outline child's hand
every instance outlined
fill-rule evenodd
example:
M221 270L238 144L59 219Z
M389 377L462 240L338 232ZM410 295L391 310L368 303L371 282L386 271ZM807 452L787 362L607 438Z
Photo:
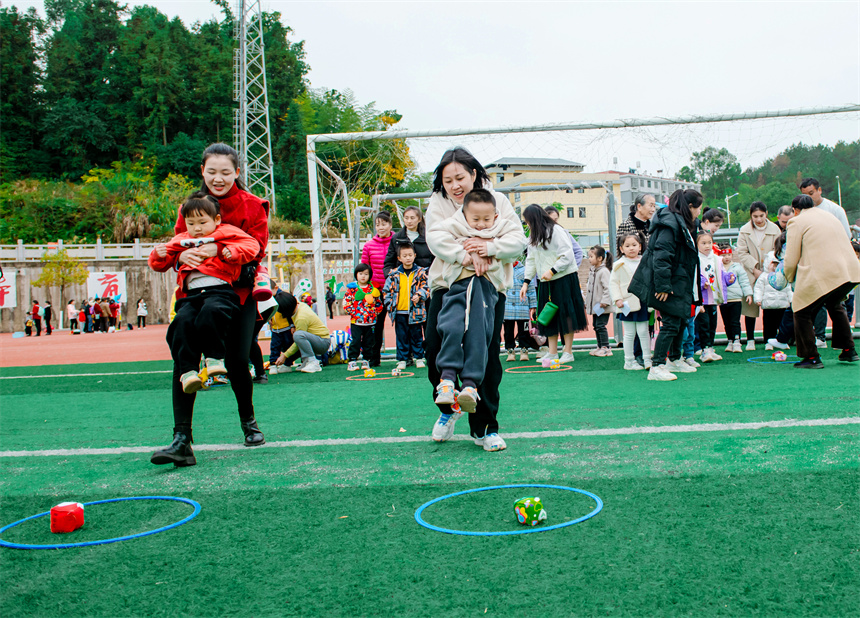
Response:
M222 252L223 257L227 260L229 260L232 258L232 254L229 248L225 246Z
M156 253L159 257L163 258L167 256L167 249L165 244L161 243L160 243L156 245L154 249Z
M417 293L412 296L412 303L417 304L420 300L420 298Z
M751 296L747 296L746 295L745 300L747 304L752 304L753 302L753 297Z
M552 277L555 274L551 271L553 270L548 270L540 277L544 281L549 281Z
M365 296L365 303L369 306L373 306L375 303L375 299L372 297L373 296L369 294Z
M524 283L521 288L519 296L520 300L524 302L526 300L527 296L528 288L528 284Z
M601 303L600 306L602 308L605 310L609 305L607 304Z
M736 275L733 273L728 273L728 285L732 285L734 284L736 279Z
M488 257L487 240L480 238L470 238L463 242L463 246L464 250L470 253L474 252L483 257Z
M616 307L621 308L623 308L623 304L624 304L623 300L620 299L615 302Z
M760 301L756 301L756 304L759 306L761 306L762 303Z

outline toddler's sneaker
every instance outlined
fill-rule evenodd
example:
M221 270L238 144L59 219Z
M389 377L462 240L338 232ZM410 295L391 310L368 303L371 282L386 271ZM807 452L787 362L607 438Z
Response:
M477 402L480 398L475 387L464 387L459 393L456 400L462 411L469 413L475 413Z
M754 340L748 340L746 346L746 351L755 351L756 349L756 345Z
M775 348L783 350L789 349L790 346L787 344L779 342L776 338L770 338L767 343L772 347L770 349Z
M693 357L689 357L682 360L690 366L694 368L697 368L701 366Z
M816 338L816 348L826 348L827 344L825 339L822 339Z
M768 341L765 345L765 351L770 351L774 349L774 346Z
M644 367L634 360L635 361L625 362L623 368L624 370L633 371L637 371L646 369Z
M681 359L680 358L676 361L668 361L664 366L668 372L673 373L693 373L697 371L697 369L691 366Z
M475 438L475 444L483 447L484 450L490 452L497 452L506 449L506 442L496 433L490 433L481 438Z
M197 372L193 371L185 372L180 378L184 393L188 394L194 393L203 388L203 382Z
M314 373L323 371L319 362L316 358L312 358L307 360L299 370L300 372L307 373Z
M396 367L398 370L402 371L406 369L406 361L398 361Z
M529 354L528 350L524 349L521 349L519 356L519 361L524 362L528 362L529 360Z
M213 377L227 374L227 370L223 359L205 358L205 363L208 376Z
M415 367L418 368L425 368L426 366L425 360L423 358L419 359L415 359Z
M351 372L353 371L357 371L361 368L358 362L359 361L349 361L347 367L347 371Z
M449 440L453 435L456 421L462 416L462 412L456 411L452 408L452 413L448 414L442 413L437 420L433 427L431 435L433 440L437 442L443 442Z
M454 385L453 381L442 379L436 389L437 395L435 399L435 404L444 404L449 405L454 404L455 400Z
M368 361L364 360L363 360L361 361L360 362L360 368L362 369L366 369L370 368L370 365Z
M653 381L670 381L677 380L677 377L667 369L667 365L660 366L652 366L649 371L647 379Z
M567 352L563 353L559 359L560 363L567 363L574 362L574 355L571 353L565 353Z
M743 351L742 345L740 341L741 340L735 340L733 344L733 347L732 352L737 353L742 353Z
M509 349L508 351L507 349L507 355L506 362L515 362L516 360L516 355L514 350L513 349Z

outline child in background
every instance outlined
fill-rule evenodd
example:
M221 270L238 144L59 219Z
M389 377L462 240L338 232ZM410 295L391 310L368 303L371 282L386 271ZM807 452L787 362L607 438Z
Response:
M716 333L718 306L726 302L728 281L731 276L723 271L721 258L713 252L713 236L708 232L700 232L696 239L699 259L700 281L702 304L701 310L696 319L696 328L702 348L701 362L708 363L723 359L715 351L713 346Z
M522 286L525 272L525 264L522 258L513 263L513 283L506 293L506 297L504 321L504 339L507 356L506 362L515 362L519 353L519 360L527 362L529 358L529 348L536 345L529 331L528 323L534 317L533 313L537 308L536 289L534 283L529 286L527 295L525 300L520 300L519 291ZM516 328L516 339L514 334Z
M374 326L382 309L381 293L371 282L373 272L371 267L364 263L359 263L354 270L355 282L347 285L343 301L344 310L350 317L351 342L348 351L348 371L355 371L368 366L372 359L374 336ZM363 359L361 364L357 361L360 353Z
M259 251L259 242L237 227L221 223L220 206L215 198L197 191L185 201L180 210L188 231L179 234L167 243L156 245L149 257L149 265L154 271L165 272L173 268L178 255L190 247L211 243L217 246L217 255L204 260L199 266L179 265L176 316L168 329L167 340L175 363L179 368L183 393L194 393L202 388L203 382L198 374L202 352L209 377L228 374L224 362L226 354L225 333L239 306L239 297L231 285L239 277L242 265L251 261Z
M34 324L34 322L31 317L31 312L25 312L24 329L25 335L28 337L32 336L32 332Z
M572 344L575 333L586 328L587 322L570 235L565 229L553 222L552 218L538 205L532 204L523 211L523 217L530 230L528 256L526 262L525 278L520 294L521 299L525 298L528 285L535 276L539 276L537 293L538 299L538 317L549 301L557 306L557 311L547 325L538 324L540 333L548 338L549 351L544 358L557 359L562 363L573 362ZM559 359L557 347L559 334L564 338L564 352Z
M740 338L742 332L741 325L742 302L744 298L749 305L753 302L752 296L753 291L746 272L741 264L733 261L732 249L730 243L719 244L719 253L722 263L723 269L727 276L727 293L726 302L718 306L724 326L727 339L727 345L725 351L731 353L742 353Z
M643 306L639 298L628 291L628 286L641 261L642 237L635 233L628 233L619 237L619 252L622 257L615 262L609 280L610 299L619 313L623 329L623 344L625 360L624 369L632 371L641 370L651 367L651 353L650 338L648 327L650 314L647 306ZM641 343L644 365L640 365L635 359L634 340L638 336ZM626 303L628 312L623 314Z
M771 250L763 262L764 270L755 282L754 289L754 302L762 308L763 320L763 337L766 342L765 350L774 350L774 345L770 340L775 339L786 310L790 308L793 294L791 285L786 285L784 289L778 290L770 285L769 276L780 261ZM781 237L778 237L774 244L778 251L783 247L780 241Z
M430 295L426 268L415 265L416 252L411 242L403 242L398 244L396 249L399 266L391 270L386 280L383 290L383 305L390 315L395 326L397 369L402 371L406 368L407 360L411 357L415 359L416 368L425 368L423 328L427 318L425 303Z
M280 309L282 305L286 307L287 298L281 295L285 293L278 288L275 282L271 280L270 284L274 287L272 300L278 305L268 319L271 330L269 365L269 372L271 376L292 371L291 363L295 358L287 360L291 361L281 365L276 364L281 354L293 345L292 324L288 315L284 315Z
M586 289L585 305L586 313L593 315L592 321L597 341L597 348L591 351L589 355L604 357L612 355L609 343L607 325L612 313L612 301L610 296L609 287L610 274L612 266L612 256L606 252L602 246L596 245L588 250L588 259L590 266Z
M318 316L306 303L300 302L291 294L286 292L281 292L275 297L278 307L278 312L291 322L294 343L278 357L275 364L290 366L294 359L301 357L302 361L298 371L305 373L315 373L323 370L317 357L328 353L331 344L330 332Z

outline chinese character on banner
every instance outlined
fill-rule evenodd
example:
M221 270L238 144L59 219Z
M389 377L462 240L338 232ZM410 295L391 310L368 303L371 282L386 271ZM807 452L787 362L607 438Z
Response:
M1 278L0 276L0 308L13 308L17 307L16 278L17 272L10 269L10 272L5 272Z
M110 298L120 302L127 302L126 291L126 274L123 272L101 272L97 273L90 273L87 282L87 293L89 297L106 298Z

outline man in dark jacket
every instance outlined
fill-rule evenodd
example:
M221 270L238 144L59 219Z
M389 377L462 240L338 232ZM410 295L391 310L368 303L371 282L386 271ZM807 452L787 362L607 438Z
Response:
M683 326L691 315L692 305L701 303L698 282L698 253L691 233L702 202L702 195L692 190L679 190L672 194L669 206L660 210L651 221L651 235L648 247L629 286L629 291L636 295L644 304L660 312L662 322L653 356L653 364L648 380L669 381L677 378L671 373L679 372L688 373L696 370L681 360L681 352L685 330Z
M52 308L50 300L46 300L44 308L44 317L46 329L46 335L51 335L53 330L51 325L52 313Z

